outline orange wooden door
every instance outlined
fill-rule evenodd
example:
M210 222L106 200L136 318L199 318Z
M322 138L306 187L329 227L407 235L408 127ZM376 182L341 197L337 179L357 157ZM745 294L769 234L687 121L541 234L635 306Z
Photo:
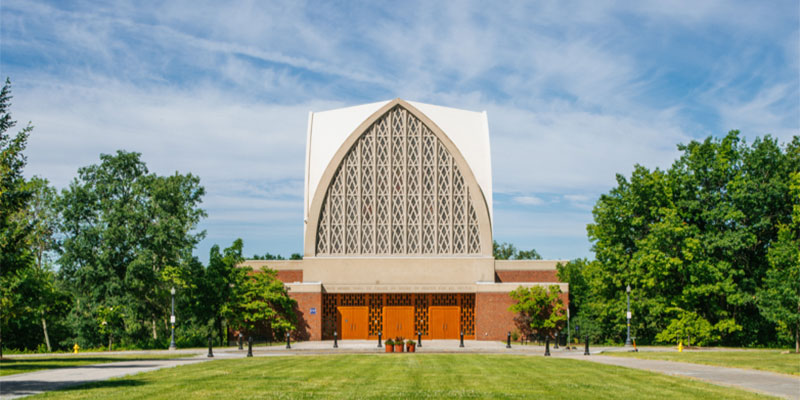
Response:
M431 306L429 309L429 331L431 339L458 339L460 335L460 310L458 306Z
M386 339L392 338L393 339L399 336L407 339L411 339L415 336L414 327L414 311L412 306L388 306L383 308L383 334Z
M341 306L337 307L338 315L338 330L340 339L368 339L368 307L349 307Z

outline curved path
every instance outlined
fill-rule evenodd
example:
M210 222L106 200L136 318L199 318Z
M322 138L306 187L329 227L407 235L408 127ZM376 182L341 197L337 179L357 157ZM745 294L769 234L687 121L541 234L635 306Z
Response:
M163 368L206 361L207 357L199 358L190 358L155 360L125 361L80 366L36 371L27 373L8 375L0 378L0 399L13 399L82 384L106 380L112 378L121 377L138 373L152 371Z

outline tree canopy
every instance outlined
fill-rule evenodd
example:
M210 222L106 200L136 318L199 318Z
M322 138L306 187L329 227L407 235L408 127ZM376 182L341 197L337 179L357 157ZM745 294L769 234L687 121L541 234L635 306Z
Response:
M569 281L581 318L595 323L605 340L621 342L625 334L625 286L631 285L632 328L640 343L673 342L677 336L691 334L699 343L737 345L760 345L776 343L781 330L773 320L781 320L788 327L796 320L785 317L770 317L758 306L759 292L764 305L770 302L792 303L790 294L778 301L779 293L797 293L796 286L773 290L798 264L791 249L798 249L797 237L791 227L793 208L800 204L800 196L790 191L791 177L800 170L800 137L782 146L769 136L746 143L735 130L720 139L711 138L678 146L682 156L667 170L651 170L637 164L629 178L618 174L616 187L599 198L593 210L594 222L587 227L595 256L595 261L576 260L560 268L560 278Z

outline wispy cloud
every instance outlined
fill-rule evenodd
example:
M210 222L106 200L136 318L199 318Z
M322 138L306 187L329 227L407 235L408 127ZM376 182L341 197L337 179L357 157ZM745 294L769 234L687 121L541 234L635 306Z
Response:
M545 257L588 256L585 228L594 199L614 185L614 173L628 173L636 162L651 167L667 167L677 154L675 144L738 128L749 138L770 132L785 141L800 131L800 31L797 2L645 2L618 4L582 1L576 3L508 2L501 7L479 2L409 2L398 8L371 3L235 2L220 5L178 1L144 5L133 1L73 3L7 0L0 11L1 68L15 82L13 112L20 121L32 121L37 128L29 143L27 173L44 175L60 186L66 185L79 167L97 162L99 154L122 148L141 152L151 169L160 173L191 172L200 176L207 188L208 236L200 251L241 236L253 252L295 252L302 247L302 181L307 112L396 97L489 112L495 193L511 200L496 204L494 234L505 240L536 247Z

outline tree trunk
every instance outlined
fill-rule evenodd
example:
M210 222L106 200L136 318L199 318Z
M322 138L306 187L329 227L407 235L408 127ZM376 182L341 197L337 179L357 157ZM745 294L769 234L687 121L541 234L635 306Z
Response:
M52 351L47 328L46 321L44 317L44 312L42 312L42 317L41 319L43 330L45 342L48 353Z
M111 334L109 334L108 351L111 351L112 347L113 339L113 335Z
M157 334L156 323L155 319L152 319L152 332L153 338L155 341L158 337Z

